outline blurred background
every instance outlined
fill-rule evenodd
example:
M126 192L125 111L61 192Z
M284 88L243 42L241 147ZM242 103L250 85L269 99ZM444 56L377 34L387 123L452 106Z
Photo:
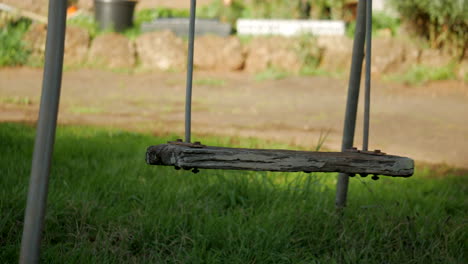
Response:
M231 135L262 138L310 148L326 134L325 147L336 151L340 147L346 93L355 24L357 0L267 0L198 0L195 63L193 130L195 134ZM65 49L65 70L59 123L88 124L120 127L159 134L183 132L183 113L189 6L191 1L125 0L69 0ZM376 0L373 4L373 50L372 59L373 97L371 133L371 146L391 152L411 156L424 162L443 163L468 168L467 71L468 5L466 1ZM48 1L2 0L0 7L0 104L2 121L33 121L37 119L47 27L46 20ZM356 145L360 145L361 119L358 119Z
M249 171L203 170L199 174L167 167L146 165L144 156L147 147L183 137L184 118L189 0L76 0L68 2L64 68L57 130L41 251L43 263L380 263L467 263L468 159L468 2L463 0L373 0L372 98L369 149L414 158L415 174L410 178L381 177L377 182L364 175L350 178L347 208L337 213L335 206L336 173L282 173ZM192 116L192 141L214 146L333 151L340 151L355 25L357 0L199 0L197 9ZM48 3L44 0L0 0L0 263L18 263L24 215L42 86ZM354 146L361 149L363 105L360 101Z

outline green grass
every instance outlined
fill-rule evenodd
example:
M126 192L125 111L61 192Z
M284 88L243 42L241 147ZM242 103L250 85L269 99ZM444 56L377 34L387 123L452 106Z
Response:
M284 79L285 78L289 76L293 75L293 73L290 73L284 70L275 68L274 67L270 67L265 70L256 74L255 73L254 79L257 81L276 80Z
M400 82L411 85L421 85L425 83L430 81L447 80L451 80L456 79L455 68L455 64L451 64L441 67L430 67L422 65L415 65L403 74L392 74L383 78L385 79Z
M30 105L34 102L27 96L23 97L19 96L13 96L9 97L0 97L0 103L12 104L19 105Z
M192 82L196 85L205 86L224 86L226 83L226 81L222 79L216 78L202 78L198 79L196 79Z
M265 70L255 74L254 76L254 80L259 82L263 81L274 80L279 80L294 76L324 76L332 78L342 78L343 73L338 71L334 72L330 72L315 66L310 66L306 65L301 68L298 73L289 72L282 69L275 68L273 67L269 67Z
M328 71L323 69L319 67L314 66L310 67L308 66L304 66L306 67L302 67L299 73L300 76L324 76L334 78L341 78L343 77L343 73L337 70L333 72Z
M203 170L198 174L166 167L147 166L144 161L146 146L177 138L171 135L165 138L114 130L85 127L58 127L49 188L49 195L41 258L43 263L467 263L467 175L455 177L449 174L437 178L428 170L419 170L413 178L405 179L383 178L379 181L351 178L349 205L341 219L335 212L334 204L335 175L325 174L238 172ZM0 124L0 147L2 154L0 165L0 263L17 263L34 138L34 128L18 124ZM250 147L287 147L252 139L224 138L202 138L202 143Z
M103 112L104 110L98 107L82 107L77 106L69 108L69 111L76 114L98 114Z

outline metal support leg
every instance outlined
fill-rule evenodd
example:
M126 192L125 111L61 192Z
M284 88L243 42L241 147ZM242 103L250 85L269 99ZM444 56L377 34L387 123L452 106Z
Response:
M38 263L40 255L40 248L48 191L48 182L50 170L51 159L54 146L56 126L61 86L66 20L66 15L67 1L61 0L50 0L49 4L48 19L48 28L46 46L45 62L43 78L43 87L35 142L27 203L26 207L22 239L20 257L20 263Z
M347 102L346 107L342 146L342 151L353 146L355 128L356 124L356 118L358 103L362 69L364 54L365 33L366 23L365 25L366 15L366 0L359 0L358 5L356 27L353 46L353 50L350 75L349 81ZM349 179L349 175L344 173L339 173L335 201L337 208L342 208L346 206Z
M186 87L185 122L185 142L190 144L191 138L191 114L192 92L193 68L194 46L195 25L196 7L196 0L191 0L190 15L189 34L188 49L187 68Z
M363 140L363 146L361 150L368 151L369 141L370 114L370 104L371 82L371 63L372 41L372 0L367 0L366 11L366 48L365 57L366 61L365 68L366 68L365 73L365 89L364 112Z

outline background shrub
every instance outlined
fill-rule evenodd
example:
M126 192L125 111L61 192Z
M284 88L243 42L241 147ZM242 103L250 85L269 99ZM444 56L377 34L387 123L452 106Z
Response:
M284 19L311 18L322 19L328 19L332 18L341 19L343 15L343 7L346 0L253 0L249 1L241 0L234 0L230 6L225 6L222 0L213 0L209 5L201 7L198 11L197 15L201 17L210 18L217 18L234 24L236 19L241 18L263 18Z
M436 1L430 0L392 0L392 3L399 12L403 21L406 22L417 35L429 41L432 48L452 48L455 54L461 58L464 56L468 45L468 3L464 0L440 0Z
M28 29L30 24L30 20L19 19L21 20L14 20L7 22L4 26L0 28L0 66L16 66L20 65L25 64L28 58L30 52L26 48L22 40L23 36Z
M385 29L389 29L393 37L396 35L397 31L401 24L400 18L393 16L387 14L383 12L373 12L372 21L372 28L373 34L377 34L379 30ZM346 33L347 37L353 38L356 26L356 22L354 21L347 24Z

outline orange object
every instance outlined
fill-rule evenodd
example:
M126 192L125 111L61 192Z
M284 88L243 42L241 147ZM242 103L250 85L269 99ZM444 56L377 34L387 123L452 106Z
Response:
M70 15L76 12L77 10L78 12L78 8L75 6L73 5L67 8L67 15Z

